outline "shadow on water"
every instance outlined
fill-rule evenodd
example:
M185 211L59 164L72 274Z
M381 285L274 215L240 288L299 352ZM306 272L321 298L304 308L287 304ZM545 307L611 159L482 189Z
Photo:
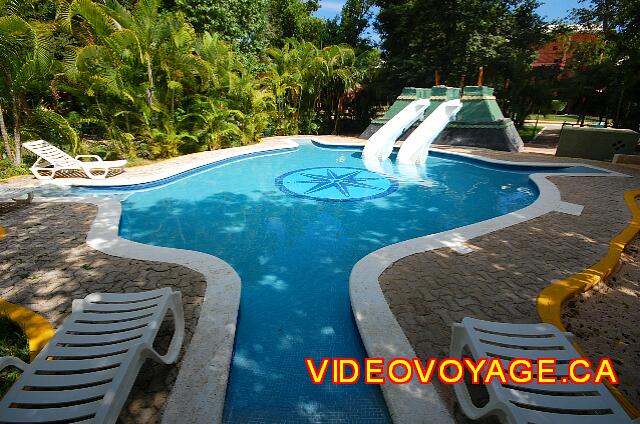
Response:
M348 289L349 274L356 262L367 254L389 244L461 226L513 211L531 203L536 195L525 174L517 183L506 182L496 185L495 181L475 175L474 167L469 167L464 178L451 176L455 164L442 163L437 178L424 177L432 184L422 185L400 181L401 189L385 198L356 202L325 202L290 197L276 190L255 190L243 193L224 191L199 198L176 198L172 194L179 186L165 193L139 194L124 202L121 229L122 237L150 244L201 251L224 259L238 271L242 280L242 294L234 354L225 410L225 422L261 421L346 422L367 417L367 422L390 422L379 388L365 385L339 386L328 384L330 372L324 385L312 385L304 364L304 358L310 357L317 361L324 357L352 357L360 359L366 356L351 311Z

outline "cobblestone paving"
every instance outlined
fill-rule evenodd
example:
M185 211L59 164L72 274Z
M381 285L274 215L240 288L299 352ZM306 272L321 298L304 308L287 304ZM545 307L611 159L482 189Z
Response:
M536 310L536 299L541 290L553 280L568 276L585 268L600 259L607 252L609 240L629 223L630 214L623 200L623 193L640 185L640 178L590 177L553 177L552 181L559 187L564 201L585 205L584 213L578 217L555 212L472 240L473 253L463 255L444 249L413 255L397 262L382 274L380 283L389 305L419 357L447 357L449 350L451 324L467 316L483 319L521 323L540 322ZM452 407L454 398L450 387L437 387Z
M0 202L0 223L8 232L0 242L0 298L28 307L46 317L57 328L71 311L72 299L81 298L92 292L131 292L166 287L174 287L182 292L187 332L183 346L183 353L188 345L197 322L206 284L202 275L184 267L156 262L147 262L113 257L91 249L85 242L87 233L97 211L94 205L45 203L20 206ZM120 423L151 423L158 422L168 395L177 375L179 366L164 366L147 361L141 371L120 416ZM171 335L170 325L164 325L156 341L158 347L167 346Z
M553 177L553 181L559 186L564 201L586 205L581 217L554 213L472 240L473 253L464 255L445 249L414 255L397 262L381 276L381 285L391 308L416 352L420 357L447 356L450 337L450 324L467 316L513 322L538 322L535 303L538 294L551 280L565 277L597 261L606 251L609 239L627 225L630 215L622 197L623 192L640 186L640 171L597 161L554 157L547 154L495 152L482 149L436 146L442 149L480 155L500 160L586 163L630 174L635 178ZM96 291L132 291L167 286L177 286L183 293L188 330L195 327L205 283L201 275L180 266L115 258L92 250L83 242L95 214L94 206L49 204L5 207L0 205L0 224L8 228L7 237L0 241L0 297L29 307L41 313L57 325L70 311L71 300ZM163 367L146 364L121 415L122 422L155 422L177 373L176 367ZM129 168L120 178L152 174L193 161L195 155L140 168ZM315 137L326 142L362 144L362 140L347 137L325 136ZM10 185L32 185L33 177L10 179ZM449 388L439 388L452 405ZM185 346L192 335L189 330Z

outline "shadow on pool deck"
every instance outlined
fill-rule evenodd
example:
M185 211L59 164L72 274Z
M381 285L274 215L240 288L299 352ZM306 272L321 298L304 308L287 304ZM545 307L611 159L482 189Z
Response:
M563 200L586 205L582 217L554 213L473 240L476 251L467 255L460 255L447 249L411 256L396 263L382 275L381 283L391 307L419 356L446 356L450 337L449 325L465 316L517 322L536 322L535 300L539 291L553 279L569 275L594 262L604 253L608 240L628 223L628 215L621 192L638 186L638 178L553 177L563 192ZM178 266L114 258L91 250L84 242L89 225L95 213L94 206L38 204L21 207L0 206L0 224L7 227L8 235L0 241L1 274L0 279L0 297L31 307L59 324L70 310L70 301L95 291L131 291L154 288L160 285L173 285L188 294L187 311L195 321L205 284L199 274ZM146 366L146 374L154 379L151 384L141 375L122 416L126 422L154 421L172 382L171 373ZM408 222L406 228L397 228L398 239L393 241L388 234L364 233L360 235L361 243L371 243L371 250L380 243L389 244L411 232ZM157 210L158 232L175 225L175 217ZM223 243L232 243L235 232L223 226L216 234ZM259 218L260 209L254 207L254 215ZM232 203L247 200L231 199ZM213 209L221 205L209 204Z
M0 298L25 306L45 316L57 328L71 311L71 301L93 292L132 292L163 287L174 287L182 292L186 323L186 334L182 353L186 350L198 317L205 287L204 278L199 274L181 266L113 257L91 249L85 242L87 232L97 210L93 205L48 203L24 205L0 203L0 223L8 233L0 241ZM147 361L141 371L119 418L122 423L149 423L159 421L160 415L180 366L166 366ZM171 337L170 326L163 325L156 340L158 348L167 346Z
M631 215L623 200L623 192L638 186L638 178L552 177L566 201L586 205L583 214L577 217L556 212L471 240L474 252L464 255L445 249L414 255L398 261L381 276L381 285L392 310L419 357L448 357L452 322L458 322L465 316L489 320L520 323L540 322L536 311L536 299L541 290L553 280L568 276L585 268L598 260L607 252L609 240L627 225ZM449 387L438 386L452 407L454 397ZM634 386L635 381L627 380L621 384Z

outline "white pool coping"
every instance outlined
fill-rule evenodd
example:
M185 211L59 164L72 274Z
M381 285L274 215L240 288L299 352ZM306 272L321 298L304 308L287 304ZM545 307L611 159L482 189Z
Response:
M204 422L222 423L224 403L232 356L241 291L241 281L239 275L228 263L217 257L195 251L154 246L123 239L118 235L121 212L121 202L113 198L88 196L71 197L38 197L34 202L83 203L96 205L98 210L87 236L87 245L108 255L133 259L178 264L202 274L206 282L206 287L198 321L191 340L182 359L180 370L165 407L162 419L163 423ZM189 169L182 166L158 174L132 179L126 185L140 184L161 180L193 169L247 154L295 148L299 145L291 140L287 140L229 149L206 163L195 161ZM111 186L112 180L80 180L95 186ZM68 178L63 185L69 185Z
M57 198L37 198L37 202L91 203L99 208L87 237L87 243L93 248L109 255L135 259L179 264L203 274L207 284L198 322L163 414L162 423L181 423L188 417L189 422L221 422L234 342L240 297L241 281L236 271L222 259L195 251L152 246L120 238L118 234L121 211L120 201L109 198L83 197L61 197ZM503 161L470 154L432 149L451 155L456 155L496 164L543 167L578 166L593 168L604 173L568 173L562 174L542 173L530 175L540 192L538 199L528 207L502 216L448 231L416 238L384 247L364 257L354 266L349 281L352 310L369 357L379 357L387 360L398 357L415 358L416 354L389 308L379 283L379 276L395 262L407 256L448 246L462 253L471 251L464 243L477 237L538 217L553 211L581 215L582 206L563 202L558 188L548 180L548 176L628 176L617 172L580 163L551 163ZM413 381L404 385L386 384L381 386L393 423L411 424L426 423L453 423L453 419L443 400L432 385L422 385ZM80 180L83 186L110 186L143 184L165 179L196 168L239 156L267 151L296 148L298 144L293 139L227 149L222 154L180 165L157 174L140 176L123 181L105 180ZM342 146L360 148L361 144L314 141L329 147ZM77 179L66 179L58 185L75 185ZM301 136L305 141L314 138Z
M547 177L594 176L629 177L621 173L578 163L564 163L512 162L485 158L480 156L447 151L443 153L467 157L491 163L521 166L551 167L566 166L582 166L596 169L606 173L565 173L561 174L545 173L532 174L530 178L538 187L539 195L536 201L527 207L511 213L477 223L438 233L412 239L384 247L366 256L356 263L350 275L350 293L352 308L361 337L369 356L383 359L387 362L394 358L416 358L416 354L390 309L380 285L379 278L387 268L405 257L442 248L451 248L462 254L473 251L464 244L470 240L541 216L553 211L577 215L581 214L584 206L562 201L559 189ZM384 384L381 388L394 423L411 424L432 423L453 424L454 420L441 397L432 384L423 385L412 379L407 385Z
M293 139L268 141L252 145L217 150L198 153L167 160L158 164L146 165L139 167L125 168L123 173L116 176L100 180L96 180L84 178L60 178L38 181L39 185L53 185L63 187L77 186L82 187L109 187L126 186L151 183L169 178L195 169L240 156L266 152L297 148L299 145ZM156 172L148 171L137 176L140 168L158 169Z

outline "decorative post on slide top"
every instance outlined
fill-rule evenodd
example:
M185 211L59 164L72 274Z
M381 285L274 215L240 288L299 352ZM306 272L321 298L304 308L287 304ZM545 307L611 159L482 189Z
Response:
M460 88L441 86L434 86L429 90L431 94L430 99L430 103L429 107L425 111L422 120L426 119L437 107L441 104L446 101L458 99L460 98Z
M432 89L428 88L417 88L416 91L416 98L419 99L429 99L432 95Z
M456 119L457 122L492 122L504 120L504 116L496 101L493 88L484 86L465 86L462 98L463 106Z
M402 91L400 96L398 96L397 100L408 100L429 99L431 96L431 90L432 89L428 88L404 87Z
M417 88L415 87L404 87L401 92L400 96L398 96L396 100L416 100Z
M430 96L431 101L444 101L458 99L460 98L461 88L442 86L434 86L431 90L431 98Z

